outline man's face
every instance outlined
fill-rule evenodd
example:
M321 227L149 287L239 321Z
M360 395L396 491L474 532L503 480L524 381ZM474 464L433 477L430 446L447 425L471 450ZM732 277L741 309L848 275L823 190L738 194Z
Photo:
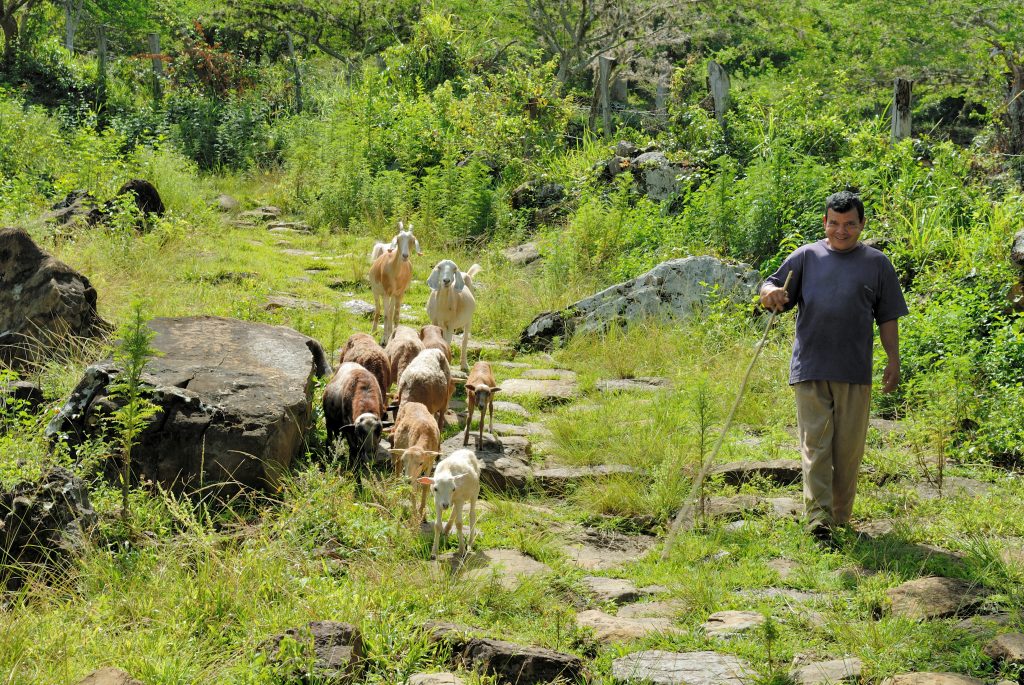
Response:
M823 221L827 241L830 248L839 252L846 252L856 247L861 232L865 223L859 217L856 209L841 213L829 208Z

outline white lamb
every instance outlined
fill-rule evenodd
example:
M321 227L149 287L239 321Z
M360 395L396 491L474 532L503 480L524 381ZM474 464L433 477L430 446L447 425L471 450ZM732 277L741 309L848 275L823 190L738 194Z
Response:
M419 484L429 485L434 497L435 507L434 538L432 556L437 557L442 524L443 512L450 508L452 512L444 530L446 536L450 533L453 523L456 527L459 539L459 554L464 555L467 550L467 543L463 533L462 516L462 508L465 503L469 502L469 534L468 546L471 547L475 536L476 505L480 490L480 463L472 450L460 449L454 452L437 464L433 478L425 477L418 479Z

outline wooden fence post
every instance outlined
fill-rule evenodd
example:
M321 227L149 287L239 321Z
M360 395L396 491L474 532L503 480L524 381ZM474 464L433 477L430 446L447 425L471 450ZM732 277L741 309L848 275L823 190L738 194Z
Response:
M603 56L599 57L599 78L600 100L602 112L603 132L605 138L610 138L612 134L611 125L611 102L609 82L610 74L616 63L616 59Z
M287 31L287 46L289 55L292 65L296 96L296 105L297 113L302 113L303 109L302 84L300 71L294 49L292 32Z
M725 69L721 65L714 61L709 61L708 68L709 87L714 101L715 116L719 124L724 127L724 116L729 106L729 94L730 82L728 74Z
M152 70L152 90L154 102L158 106L162 99L162 66L160 41L160 37L158 33L148 33L148 39Z
M894 92L892 108L891 129L891 142L894 143L911 136L911 103L912 81L897 77L894 82Z
M667 103L669 91L669 86L671 74L663 74L659 79L656 87L655 102L655 108L658 114L665 114L667 111Z

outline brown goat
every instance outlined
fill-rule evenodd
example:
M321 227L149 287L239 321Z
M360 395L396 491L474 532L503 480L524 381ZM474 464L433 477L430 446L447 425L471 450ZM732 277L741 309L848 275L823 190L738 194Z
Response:
M419 402L425 405L430 413L436 417L438 429L443 431L451 384L450 366L441 351L430 349L421 351L404 371L398 385L397 394L399 405L409 402Z
M391 383L398 383L402 373L412 360L425 348L416 330L407 326L397 326L391 339L384 350L390 360L391 368Z
M481 412L477 445L477 450L482 449L483 435L483 425L489 409L490 415L490 431L493 435L493 397L495 393L500 392L501 388L496 386L496 382L490 364L485 361L477 361L472 368L466 382L467 411L466 426L463 445L467 445L475 408L479 405Z
M412 504L413 522L417 523L422 519L426 501L428 487L417 482L420 477L431 474L436 457L440 454L440 433L435 419L425 405L419 402L405 402L400 407L392 435L393 447L391 451L396 475L400 475L400 468L404 467L404 474L412 484ZM418 507L416 501L417 491L421 494Z
M372 336L364 333L355 333L349 337L341 353L340 358L341 363L352 362L359 364L373 375L379 384L382 398L387 406L388 392L392 383L391 364L388 356Z
M346 439L349 450L349 463L356 476L357 490L361 488L362 473L375 458L383 428L382 418L386 409L377 380L370 372L356 363L348 362L342 364L325 387L323 394L323 409L327 431L328 448L334 450L336 439L340 435Z
M441 327L434 325L426 325L420 328L419 336L426 349L437 349L443 352L446 359L450 365L452 357L451 346L444 338L444 333Z

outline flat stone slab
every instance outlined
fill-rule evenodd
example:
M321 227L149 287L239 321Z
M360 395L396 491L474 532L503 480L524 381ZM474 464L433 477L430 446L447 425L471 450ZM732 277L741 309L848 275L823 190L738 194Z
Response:
M654 538L642 535L633 536L591 529L584 529L574 535L572 540L563 547L563 551L573 563L584 570L601 571L613 570L643 557L654 543Z
M478 356L485 351L492 357L496 356L500 358L508 358L515 355L515 351L510 345L495 341L481 340L476 338L471 335L467 347L467 355L471 354ZM462 334L457 334L453 336L451 346L452 350L458 349L461 350L462 340Z
M802 591L788 588L766 588L742 591L737 594L757 599L773 599L780 598L791 602L800 604L813 602L821 600L824 596L822 593Z
M530 454L530 443L525 438L510 436L498 440L486 433L481 449L477 449L475 436L471 434L467 448L473 450L481 463L481 483L496 492L521 494L526 492L529 483L533 476L533 470L529 464ZM459 449L463 449L463 436L461 432L442 442L441 449L442 455L447 456Z
M522 425L500 423L496 422L494 425L493 435L503 438L508 437L520 437L543 436L550 435L550 431L540 423L529 423ZM477 421L479 420L479 413L477 412L474 418L473 427L479 430ZM485 422L485 429L489 429L490 425L489 420ZM491 431L485 430L485 434Z
M285 248L279 251L282 253L289 256L308 257L313 257L318 256L318 253L311 251L292 248Z
M786 518L799 519L804 513L804 505L802 501L794 498L784 497L778 497L776 498L767 498L767 502L771 509L771 513L778 518Z
M667 600L663 601L653 601L632 603L619 607L616 615L625 618L675 618L688 609L686 603L679 600Z
M712 475L721 475L727 484L734 485L740 485L756 477L760 477L779 485L786 486L798 484L802 481L802 469L801 462L797 460L781 459L761 461L743 461L724 464L712 470Z
M1002 661L1013 665L1024 664L1024 634L1018 633L1006 633L997 636L985 646L984 650L986 655L997 661Z
M926 577L907 582L886 592L891 602L892 615L924 620L969 615L981 603L982 597L975 588L963 580L940 577Z
M852 680L859 679L863 669L863 664L860 659L849 657L841 659L810 663L796 670L793 674L793 678L797 685L830 685Z
M441 673L418 674L413 675L406 681L406 685L464 685L465 681L461 678L454 674L449 672L439 672Z
M576 397L578 393L578 387L574 382L559 380L533 380L532 379L507 379L501 383L502 394L508 397L519 397L538 396L542 404L554 404L567 403Z
M534 380L559 380L573 383L577 381L577 375L574 371L565 369L527 369L520 374L520 378Z
M682 629L674 627L670 619L664 618L631 618L610 615L600 610L588 610L577 615L577 625L593 630L595 638L602 643L610 643L625 642L659 634L686 632Z
M330 306L319 302L281 295L269 296L263 307L264 310L271 311L279 309L299 309L307 311L322 311L331 310Z
M777 573L780 581L786 581L798 572L801 566L798 562L783 558L779 558L768 561L765 566Z
M652 683L656 685L747 685L756 675L746 662L736 657L708 651L678 653L658 650L652 650L632 653L615 660L612 665L612 672L615 682L627 684L636 683Z
M340 308L347 311L352 314L369 318L373 316L375 309L374 305L365 301L357 299L353 299L340 303Z
M920 672L897 675L883 680L880 685L984 685L984 681L979 679L964 675L952 673Z
M765 620L763 615L757 612L729 610L713 613L702 626L708 636L723 637L739 633L761 625Z
M982 497L988 494L994 488L993 484L969 478L954 476L948 476L943 479L941 491L941 497ZM928 501L940 498L940 489L937 484L929 482L923 482L914 485L914 491L921 500Z
M136 679L126 672L120 669L112 667L105 667L94 671L76 684L79 685L143 685L142 681Z
M516 550L506 549L492 549L476 552L464 561L463 569L467 572L467 577L478 579L487 579L496 573L499 584L507 590L515 590L523 577L550 573L552 569L548 566Z
M517 403L507 401L495 400L493 404L495 411L501 411L518 415L529 419L531 415L529 411L521 405Z
M720 518L732 520L740 519L747 515L763 511L766 507L760 498L752 495L735 495L731 496L714 496L706 498L704 510L705 515L712 518Z
M672 389L671 381L662 377L638 377L623 379L604 379L596 382L595 387L601 392L609 393L624 392L660 392Z
M631 466L619 464L605 464L601 465L576 467L559 467L539 469L534 471L534 481L544 490L549 493L560 494L584 482L603 479L614 476L625 475L639 475L643 472Z
M599 601L617 604L624 604L635 601L645 594L629 580L594 576L585 576L581 580L591 594Z

